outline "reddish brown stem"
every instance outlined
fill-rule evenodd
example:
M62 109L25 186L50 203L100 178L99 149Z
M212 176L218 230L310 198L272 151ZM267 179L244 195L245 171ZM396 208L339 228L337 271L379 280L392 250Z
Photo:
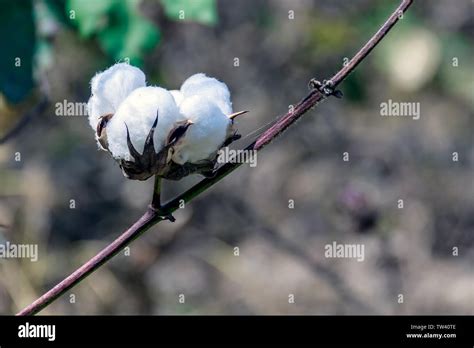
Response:
M89 275L114 256L135 239L152 226L156 224L160 219L152 208L149 208L131 227L124 232L115 240L108 245L92 258L50 290L19 312L17 315L32 315L37 313L52 302L77 284L83 279Z

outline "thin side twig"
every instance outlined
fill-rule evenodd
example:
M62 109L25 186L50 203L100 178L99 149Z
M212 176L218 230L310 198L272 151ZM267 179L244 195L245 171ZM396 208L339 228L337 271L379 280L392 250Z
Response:
M144 232L157 223L163 220L163 214L171 214L178 209L182 202L188 202L212 186L239 167L242 163L227 163L216 171L216 175L211 178L204 179L186 191L164 205L158 210L154 209L154 204L149 206L145 214L141 217L128 229L115 240L62 281L31 304L20 311L17 315L34 315L54 301L96 270ZM280 118L253 143L246 147L247 150L260 150L267 145L319 102L327 96L315 88L289 112ZM386 35L411 5L414 0L403 0L381 27L347 64L340 69L330 80L333 87L338 86L367 56ZM154 203L156 203L156 190L154 190Z

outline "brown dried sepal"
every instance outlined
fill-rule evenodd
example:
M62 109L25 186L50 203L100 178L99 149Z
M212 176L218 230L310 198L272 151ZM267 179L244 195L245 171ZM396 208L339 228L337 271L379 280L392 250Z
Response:
M97 125L96 132L98 140L104 150L108 151L108 145L106 128L107 124L113 116L113 114L108 114L100 117Z
M128 148L133 159L133 161L120 160L120 166L122 169L124 176L130 179L137 180L145 180L154 175L157 175L166 178L167 174L170 170L169 166L173 152L173 146L177 144L177 142L183 138L188 128L193 123L189 121L178 124L170 133L167 138L165 145L159 152L155 152L154 145L153 135L158 122L158 113L145 141L143 153L141 154L136 150L131 141L128 127L126 125L127 133L127 142Z

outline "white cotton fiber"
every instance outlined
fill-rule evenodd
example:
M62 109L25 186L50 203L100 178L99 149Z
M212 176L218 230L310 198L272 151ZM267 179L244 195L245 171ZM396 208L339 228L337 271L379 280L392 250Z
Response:
M118 63L106 70L95 75L91 81L91 97L88 103L89 124L95 130L100 117L107 114L114 114L124 99L135 89L146 85L145 76L140 69L125 63Z
M230 100L230 93L227 85L214 78L209 77L202 73L198 73L188 78L181 86L180 91L185 99L194 96L198 96L202 99L207 99L215 103L225 115L230 115L232 112L232 104Z
M170 92L172 95L174 99L177 106L179 107L179 106L182 102L184 99L184 97L180 90L170 90Z
M158 121L154 135L154 140L155 152L158 152L163 147L169 133L174 127L176 122L186 119L180 113L170 92L165 89L158 87L141 87L136 89L123 101L114 115L107 125L108 148L115 159L119 159L132 160L127 144L126 128L125 123L128 127L131 141L135 148L139 153L143 153L144 146L146 138L158 113Z
M214 102L199 95L195 95L184 99L180 106L180 111L183 116L194 123L188 129L181 145L176 148L172 160L178 164L183 164L187 162L195 163L212 157L224 142L227 136L231 121Z
M117 160L133 161L127 141L127 127L132 145L142 155L146 139L156 118L158 119L153 138L155 153L161 152L175 128L191 122L183 136L171 144L169 150L175 163L181 165L214 159L217 152L226 140L233 132L233 122L228 116L233 113L229 90L224 83L200 73L189 77L178 90L169 91L160 87L146 86L145 76L141 70L128 64L119 63L95 75L91 81L91 96L88 103L89 121L92 128L96 130L100 117L109 114L114 115L109 119L105 119L99 130L100 142L112 155ZM147 162L137 162L133 170L138 172L131 176L126 172L127 177L142 180L153 174L164 173L163 168L156 169L155 164ZM130 167L131 163L126 166L122 162L123 168ZM98 133L95 137L99 140Z

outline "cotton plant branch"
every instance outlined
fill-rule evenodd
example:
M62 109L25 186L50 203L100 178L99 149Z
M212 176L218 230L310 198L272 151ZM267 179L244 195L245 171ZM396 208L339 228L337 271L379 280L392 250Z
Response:
M217 169L213 177L204 179L186 191L162 206L160 200L160 191L161 179L156 177L155 182L152 202L144 214L130 227L117 238L84 264L50 290L16 314L19 315L34 315L64 294L91 274L151 227L163 220L172 218L171 214L181 206L183 202L187 203L211 187L239 167L242 163L227 163ZM281 117L268 129L259 136L256 141L246 147L246 150L252 150L259 151L267 145L318 103L332 94L337 95L335 89L368 55L380 42L397 22L401 19L414 0L403 0L400 4L380 28L346 65L341 68L337 73L328 80L319 85L312 83L316 87L290 111Z

